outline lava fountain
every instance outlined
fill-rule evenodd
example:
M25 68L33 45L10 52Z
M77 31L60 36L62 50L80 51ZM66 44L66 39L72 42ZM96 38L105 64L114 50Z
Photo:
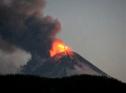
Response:
M66 45L65 44L61 39L56 38L56 39L53 40L52 46L50 50L50 57L53 57L59 54L61 54L61 56L72 56L73 54L72 49L70 48Z

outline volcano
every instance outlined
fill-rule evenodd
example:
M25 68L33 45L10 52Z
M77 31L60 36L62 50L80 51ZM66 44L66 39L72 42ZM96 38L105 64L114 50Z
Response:
M106 74L102 71L96 67L88 61L75 52L73 52L73 50L64 43L61 39L56 38L52 41L52 45L49 51L50 56L45 58L40 57L37 55L33 55L33 57L29 63L28 61L28 64L23 67L21 73L28 75L35 75L44 77L55 78L65 77L69 76L85 74L92 75L103 76L107 76L107 74Z
M108 75L99 69L88 61L82 57L78 54L74 52L73 51L73 55L71 56L67 55L63 55L63 53L62 53L56 55L52 58L48 58L42 59L37 56L37 57L31 60L28 64L24 66L21 72L23 74L28 75L32 75L45 77L52 78L59 78L71 76L78 75L86 74L89 75L106 76L108 76Z

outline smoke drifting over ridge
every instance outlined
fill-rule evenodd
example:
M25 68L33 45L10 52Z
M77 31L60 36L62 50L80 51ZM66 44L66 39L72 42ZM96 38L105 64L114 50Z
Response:
M9 46L14 46L18 48L20 48L31 54L33 58L37 56L42 57L40 58L49 57L49 50L51 47L51 43L55 37L56 33L59 31L60 31L61 26L58 20L53 20L52 17L48 16L44 17L42 11L45 5L45 1L43 0L1 0L0 3L0 37L3 42L1 42L1 49L9 51L8 50L14 51L14 48L13 48ZM3 44L6 48L2 48ZM7 42L7 45L3 43Z

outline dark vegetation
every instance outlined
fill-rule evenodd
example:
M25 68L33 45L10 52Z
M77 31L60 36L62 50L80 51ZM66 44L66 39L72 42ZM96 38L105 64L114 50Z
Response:
M41 91L51 92L49 91L57 92L70 91L85 93L80 91L99 91L103 92L104 91L108 91L109 93L109 89L113 90L114 91L119 90L121 91L126 89L126 84L119 81L115 79L111 78L95 76L91 76L87 75L76 76L60 78L45 78L33 76L17 75L8 75L4 76L0 76L0 85L4 88L10 88L10 87L15 89L16 88L21 88L19 89L26 88L34 89L38 88L42 90Z

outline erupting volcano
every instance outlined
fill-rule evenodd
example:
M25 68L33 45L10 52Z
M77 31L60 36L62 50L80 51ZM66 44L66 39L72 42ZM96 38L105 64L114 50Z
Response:
M76 75L85 74L94 75L107 76L106 74L96 67L76 53L63 42L62 40L55 37L57 32L62 29L58 29L61 28L61 25L59 21L55 20L55 22L53 21L56 25L54 27L55 30L52 30L53 36L50 48L48 51L49 51L49 57L42 58L40 55L40 58L37 54L36 58L34 54L34 56L30 62L28 62L28 64L24 66L21 72L22 74L31 75L35 75L39 76L46 77L56 78L69 76Z
M59 40L56 36L57 33L61 31L61 26L60 22L56 19L57 20L53 20L50 16L49 19L51 20L46 20L54 24L53 27L53 28L50 32L50 38L47 38L52 42L46 42L49 43L50 46L51 47L44 51L48 53L48 56L43 57L40 55L38 55L38 52L40 52L44 54L41 50L36 52L32 54L33 56L31 60L24 66L23 67L21 71L22 74L31 75L35 75L45 77L55 78L64 77L75 75L85 74L94 75L107 76L106 74L93 65L76 53L70 48L60 39ZM41 47L43 49L47 47ZM45 18L48 19L48 17Z
M44 16L43 12L42 11L45 5L45 0L10 0L8 1L13 1L9 5L5 3L4 0L2 0L4 2L2 3L0 3L0 39L9 43L9 45L12 45L25 51L31 54L31 59L20 69L19 73L29 75L34 75L46 77L64 77L74 75L86 74L95 75L102 75L107 76L107 75L89 62L76 53L70 48L61 40L57 39L56 35L60 30L61 32L61 23L56 19L54 19L50 16Z

